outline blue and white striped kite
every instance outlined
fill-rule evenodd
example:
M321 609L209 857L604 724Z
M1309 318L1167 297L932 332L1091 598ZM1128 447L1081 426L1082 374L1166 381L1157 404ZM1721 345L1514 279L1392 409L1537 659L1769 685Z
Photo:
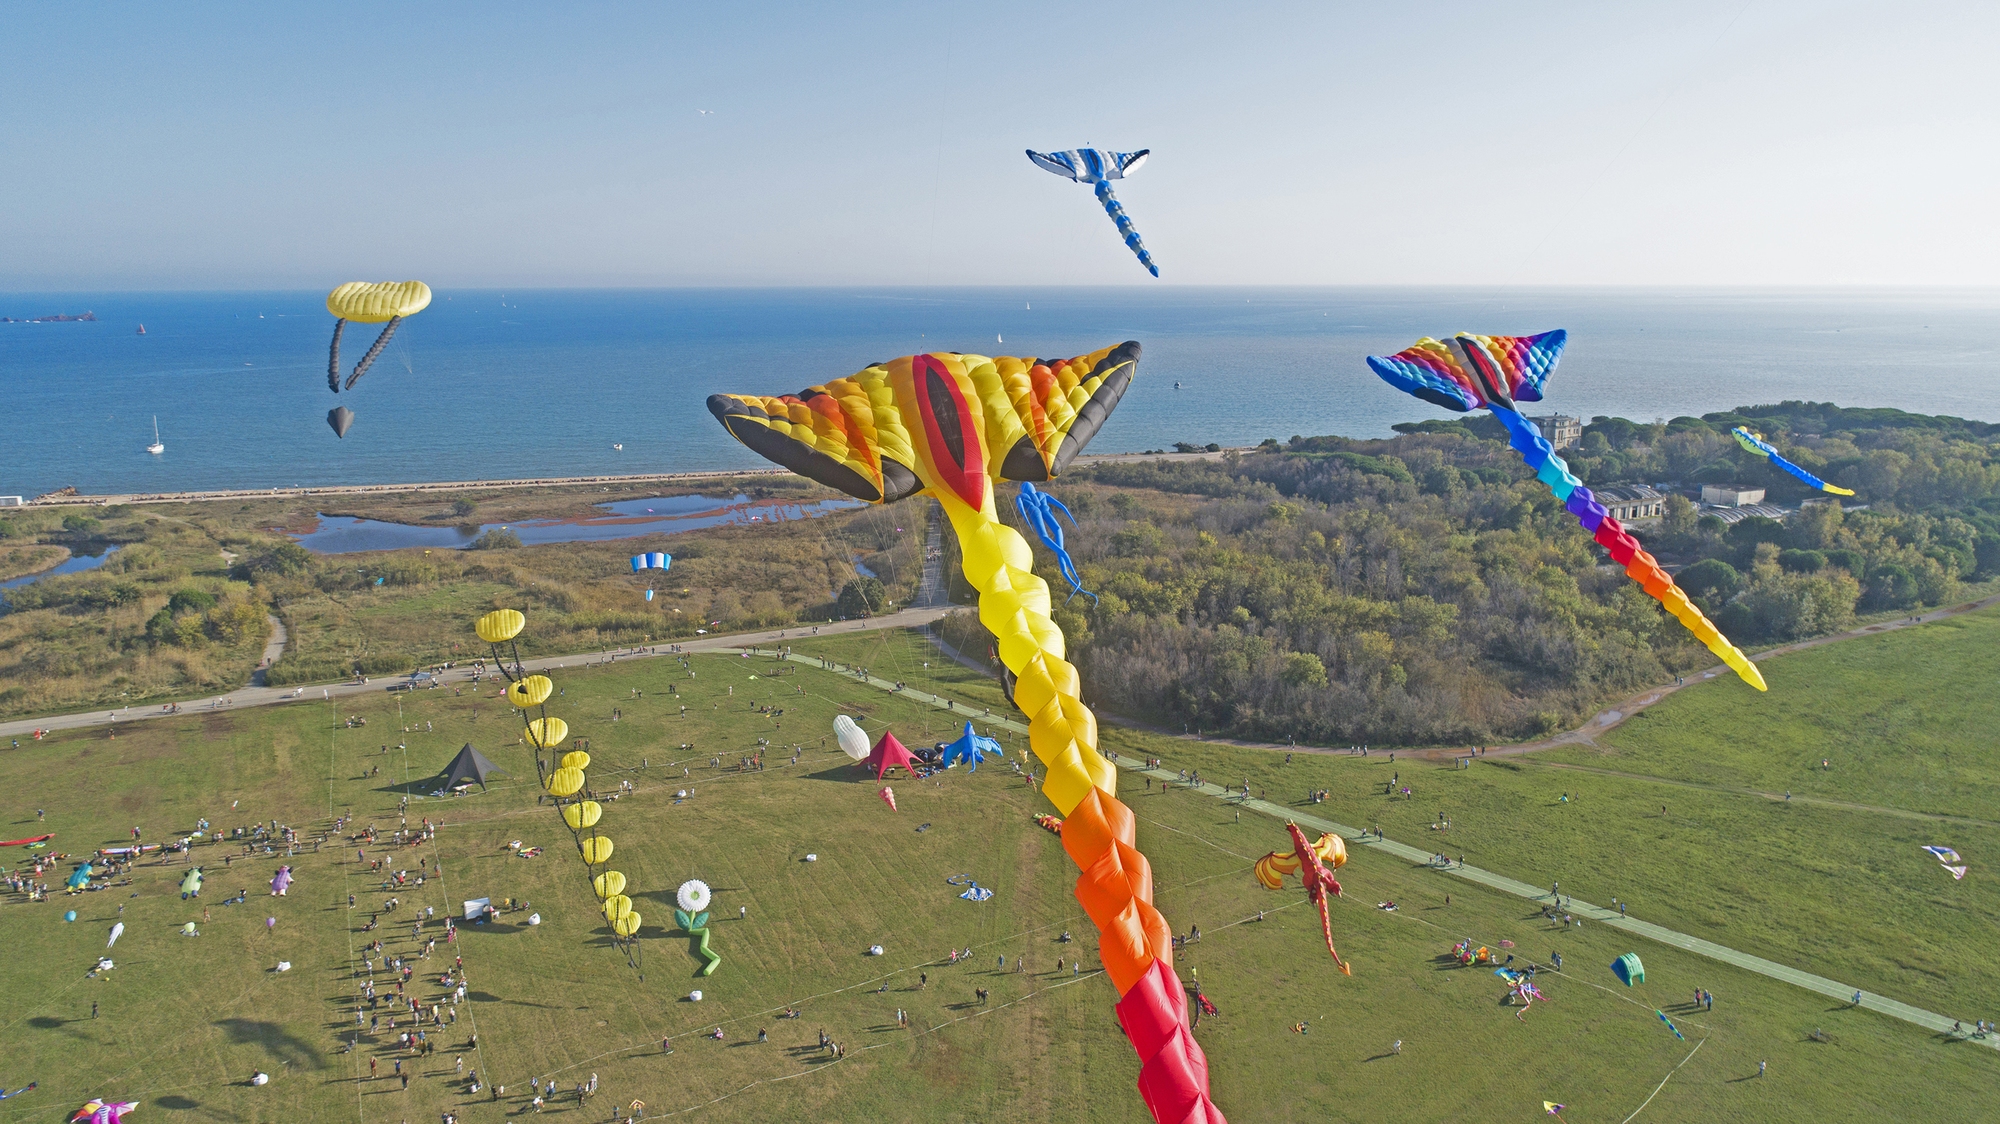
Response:
M672 561L671 555L659 552L636 554L631 559L631 566L634 573L650 568L665 570L669 569Z
M1097 199L1114 222L1125 243L1155 278L1159 277L1159 270L1144 246L1138 233L1113 192L1109 181L1124 178L1136 172L1148 157L1150 150L1122 153L1089 148L1043 153L1027 150L1027 155L1038 167L1076 182L1094 185Z

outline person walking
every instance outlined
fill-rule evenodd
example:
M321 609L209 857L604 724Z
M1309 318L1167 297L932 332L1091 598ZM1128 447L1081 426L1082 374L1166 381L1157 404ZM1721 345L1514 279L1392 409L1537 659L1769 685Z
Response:
M1397 1039L1392 1044L1392 1054L1400 1056L1403 1043L1401 1039Z
M1758 1077L1761 1078L1765 1076L1767 1067L1767 1062L1761 1059L1759 1063Z

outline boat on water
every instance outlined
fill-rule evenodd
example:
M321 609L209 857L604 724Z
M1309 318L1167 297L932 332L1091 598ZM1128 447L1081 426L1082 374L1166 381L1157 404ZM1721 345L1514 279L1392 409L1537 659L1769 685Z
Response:
M163 453L165 447L160 438L157 423L157 416L154 416L153 421L155 432L155 438L154 442L146 447L146 451L150 454L157 455Z

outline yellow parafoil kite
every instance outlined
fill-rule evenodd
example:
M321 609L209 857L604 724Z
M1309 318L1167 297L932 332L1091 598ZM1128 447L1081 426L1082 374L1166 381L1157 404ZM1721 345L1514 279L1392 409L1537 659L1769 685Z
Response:
M1171 928L1155 906L1149 864L1136 848L1134 814L1116 798L1117 768L1098 753L1095 715L1080 701L1078 670L1065 659L1065 638L1052 620L1049 586L1033 572L1032 548L998 516L995 481L1045 482L1060 473L1098 431L1134 378L1140 345L1129 342L1073 358L1052 360L940 352L899 358L791 396L712 395L708 407L734 436L757 452L801 474L869 502L888 502L922 492L940 502L960 542L965 576L979 594L979 619L995 635L1016 704L1030 719L1030 746L1048 770L1041 790L1063 815L1062 845L1083 872L1075 894L1101 933L1100 957L1120 994L1119 1017L1141 1060L1139 1090L1158 1121L1220 1120L1208 1093L1206 1061L1188 1025L1185 994L1172 966Z
M367 372L394 334L400 321L427 308L432 298L430 287L419 281L397 282L351 282L340 285L327 296L326 307L337 318L329 352L328 381L330 390L337 393L350 388ZM345 325L350 321L360 323L385 323L384 329L343 383L340 377L340 344ZM353 420L353 411L337 406L327 417L337 436L344 437Z
M518 660L517 638L526 625L526 617L517 610L499 609L482 616L474 625L478 638L491 646L496 665L509 681L506 697L524 719L523 740L534 750L543 788L553 800L563 823L571 831L616 944L625 954L629 963L644 979L638 939L642 920L626 893L627 876L606 867L614 849L612 840L597 831L605 807L589 797L586 772L592 761L589 751L579 748L562 751L558 748L570 736L567 722L547 713L547 703L556 692L552 681L543 674L528 674ZM503 657L501 645L509 645L509 653Z

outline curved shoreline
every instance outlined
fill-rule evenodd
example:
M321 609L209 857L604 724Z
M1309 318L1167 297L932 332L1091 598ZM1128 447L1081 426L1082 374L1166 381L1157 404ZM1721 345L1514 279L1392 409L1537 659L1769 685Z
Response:
M355 484L259 489L221 489L144 493L90 494L58 491L42 494L24 504L22 508L179 503L337 495L384 495L502 489L644 483L792 475L788 470L775 468L747 468L738 470L711 470L653 473L373 484ZM1155 459L1214 460L1243 449L1224 449L1216 452L1176 453L1115 453L1078 456L1073 463L1076 468L1097 463Z
M380 484L334 485L261 489L230 489L148 493L110 494L47 493L30 501L23 507L97 506L199 502L332 495L381 495L499 489L644 483L786 474L784 469L750 469L659 473Z

